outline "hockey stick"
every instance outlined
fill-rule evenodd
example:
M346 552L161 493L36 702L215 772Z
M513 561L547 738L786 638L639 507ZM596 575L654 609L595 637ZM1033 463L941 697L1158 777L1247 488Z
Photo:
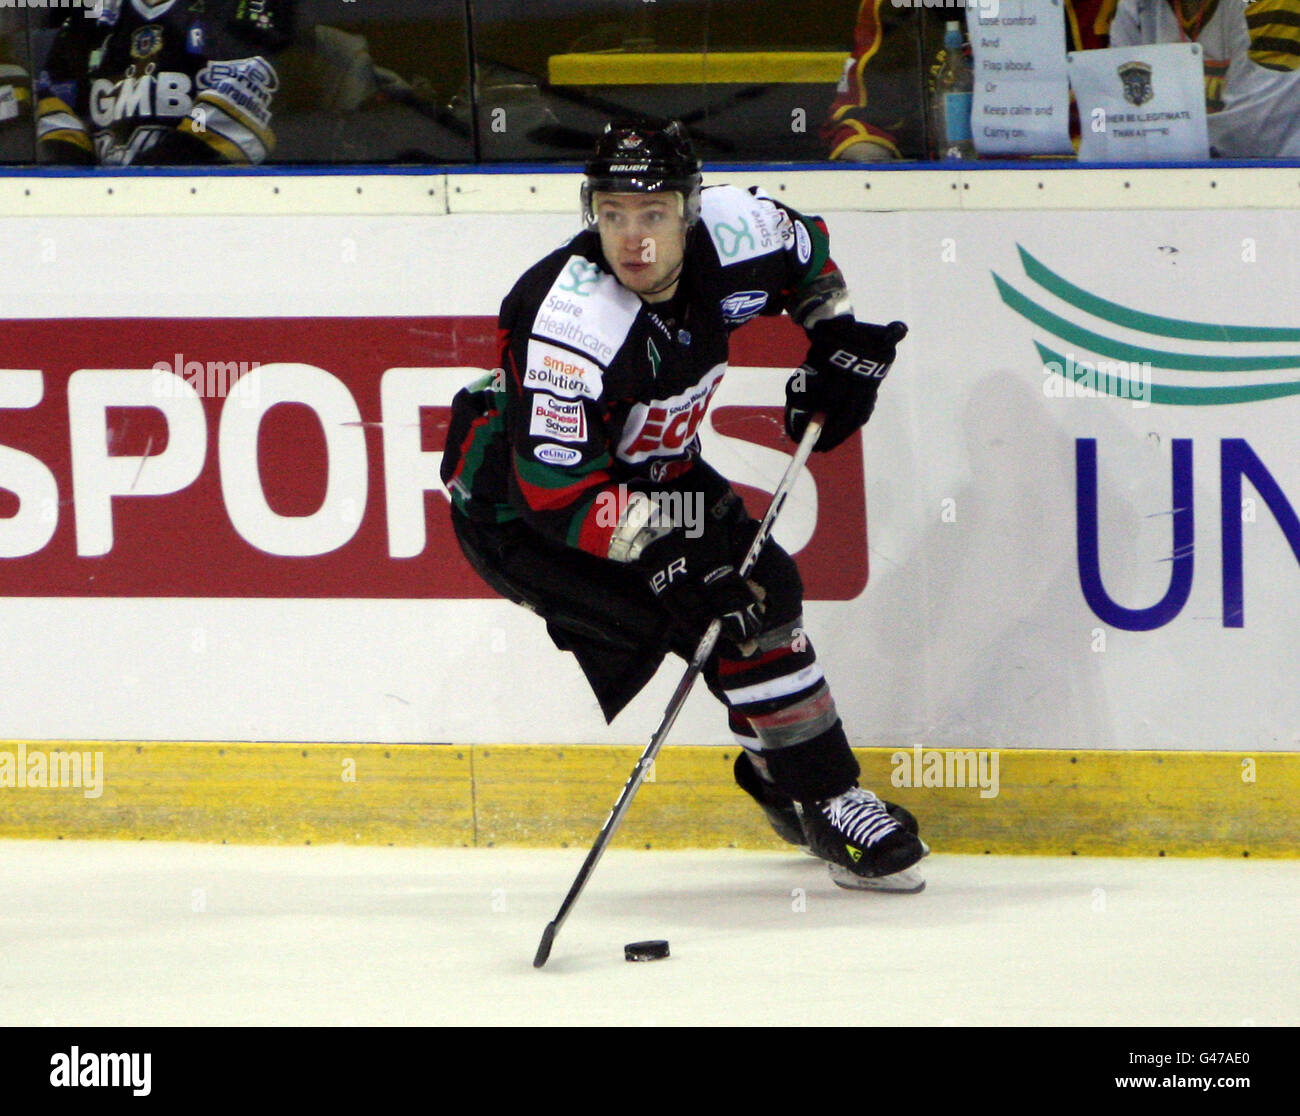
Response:
M578 898L621 822L718 640L722 622L715 619L708 627L670 701L658 728L638 761L555 917L545 928L533 964L537 968L543 967L549 957L556 935ZM822 416L813 416L793 457L774 493L766 514L740 567L739 574L743 579L751 572L799 472L803 469L822 429Z

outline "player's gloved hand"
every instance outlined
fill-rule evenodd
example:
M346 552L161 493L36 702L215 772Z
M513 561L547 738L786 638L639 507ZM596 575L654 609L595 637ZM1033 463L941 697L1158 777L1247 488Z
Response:
M899 320L885 325L861 323L845 316L817 323L811 331L812 343L803 365L787 380L785 426L788 437L797 442L801 439L811 415L821 412L826 417L823 430L814 448L819 453L834 449L868 421L874 408L877 391L894 360L898 343L907 335L908 327Z
M669 579L670 566L652 575L651 588L682 626L693 631L702 632L715 618L721 621L721 638L739 645L757 636L762 629L765 605L749 582L742 579L734 566L724 564L691 576L680 573ZM659 573L665 574L663 580L657 580Z
M737 563L747 548L753 532L746 528L743 504L725 482L712 487L704 504L708 509L695 530L675 529L647 546L637 562L651 590L683 628L700 633L716 618L722 621L721 637L739 645L754 637L762 628L765 605L762 594L738 574Z

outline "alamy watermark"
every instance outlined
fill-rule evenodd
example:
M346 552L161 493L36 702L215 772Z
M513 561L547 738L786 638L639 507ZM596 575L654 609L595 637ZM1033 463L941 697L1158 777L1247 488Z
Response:
M186 360L184 354L176 353L172 361L157 361L153 366L156 376L152 385L153 395L167 399L183 394L182 384L188 385L200 398L239 398L243 406L252 406L256 399L259 378L247 376L249 372L259 367L261 362L209 361Z
M18 742L17 753L0 749L0 789L34 789L81 788L85 798L99 798L103 790L103 753L79 751L29 751L24 742Z
M596 498L594 506L596 526L615 528L628 521L630 508L640 527L647 528L655 537L672 530L682 529L685 537L694 539L702 536L704 516L704 493L666 490L647 492L631 492L626 485L620 484L615 491L602 491Z
M87 18L99 18L110 0L0 0L0 9L9 8L47 10L84 9Z
M151 1092L151 1053L123 1052L119 1053L83 1051L74 1044L67 1053L59 1052L51 1056L49 1082L52 1087L93 1087L130 1088L134 1096L148 1096Z
M995 798L999 792L999 752L984 750L927 749L915 744L911 751L898 751L891 755L891 784L896 787L978 787L980 798Z
M1000 11L1000 0L891 0L892 7L908 9L960 9L971 8L977 10L982 19L996 19Z
M1151 401L1151 364L1147 362L1103 361L1077 360L1073 354L1067 354L1064 365L1058 361L1046 362L1043 367L1044 378L1042 389L1047 398L1095 398L1109 396L1128 399L1135 408L1148 407Z

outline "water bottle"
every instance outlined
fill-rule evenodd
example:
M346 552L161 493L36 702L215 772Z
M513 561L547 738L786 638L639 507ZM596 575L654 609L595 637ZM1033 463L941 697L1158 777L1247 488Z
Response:
M971 130L971 114L973 95L973 70L964 48L964 38L960 22L948 21L943 44L945 56L936 73L932 106L932 137L934 149L939 159L973 159L977 157Z

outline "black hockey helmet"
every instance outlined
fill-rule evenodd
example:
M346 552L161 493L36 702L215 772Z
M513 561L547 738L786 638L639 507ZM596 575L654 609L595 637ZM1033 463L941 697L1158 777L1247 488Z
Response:
M628 120L609 123L597 143L594 154L585 167L586 180L582 188L582 210L585 223L590 226L595 224L593 198L597 191L626 193L677 192L683 196L683 213L688 229L696 222L700 213L701 164L680 121L672 121L662 127Z

